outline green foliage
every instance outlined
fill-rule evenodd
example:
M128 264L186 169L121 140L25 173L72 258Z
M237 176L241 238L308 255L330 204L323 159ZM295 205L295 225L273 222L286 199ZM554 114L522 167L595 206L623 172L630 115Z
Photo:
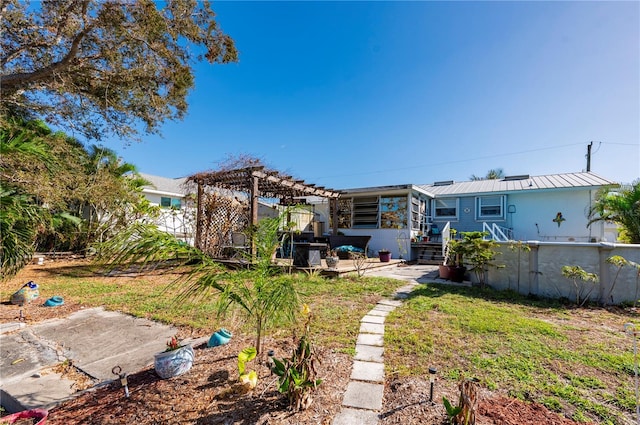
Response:
M139 263L143 265L165 261L173 261L177 264L197 263L191 272L177 279L172 285L180 288L180 295L175 299L178 303L205 299L211 295L214 299L218 317L224 316L233 306L253 324L256 335L255 349L260 353L264 331L273 323L287 323L293 320L299 305L299 295L295 287L296 276L282 275L279 269L272 264L272 256L278 244L278 230L287 213L285 212L278 217L262 219L252 232L254 244L257 250L257 256L249 269L235 272L224 271L211 259L199 250L180 241L152 225L136 223L109 241L99 246L97 259L113 266L132 263Z
M25 215L21 228L15 227L19 237L26 237L24 226L26 222L36 223L31 219L37 216L37 223L24 242L39 251L84 251L93 242L107 239L120 228L150 212L150 208L143 209L146 202L141 193L141 185L146 183L135 174L135 167L120 160L114 152L103 148L92 147L88 150L76 140L61 133L54 133L41 121L24 119L14 116L4 118L0 131L0 176L3 182L4 205L13 206L31 204L30 213Z
M607 257L606 262L616 267L616 272L608 293L603 300L605 304L607 303L610 298L612 302L612 294L615 287L618 276L623 267L632 265L632 263L626 260L624 257L616 255L616 256Z
M489 267L498 267L494 262L495 256L499 253L495 250L499 244L495 241L482 239L488 235L488 232L473 231L475 232L461 232L462 240L458 241L458 246L457 250L460 256L465 258L464 262L471 266L469 270L473 271L481 287L486 286L485 273Z
M598 277L596 274L587 272L579 266L562 266L562 275L571 280L575 290L576 298L576 305L583 306L588 300L590 295L598 281Z
M171 261L177 264L197 263L201 265L195 270L199 272L220 270L219 266L215 265L213 261L202 252L188 245L169 234L159 230L154 223L135 222L107 241L96 245L96 262L104 266L115 268L134 264L142 268L149 266L156 266L163 262Z
M18 193L16 190L6 189L0 186L0 278L12 276L30 261L34 251L37 229L45 220L46 212L36 205L28 195Z
M254 359L257 354L257 350L253 347L249 347L244 349L239 353L238 358L238 370L240 375L244 374L246 370L246 363Z
M627 238L626 242L636 244L640 243L640 178L629 186L615 187L607 187L599 190L596 196L596 200L589 212L589 221L587 226L595 222L602 221L614 222L624 228L620 235L624 234Z
M502 179L504 176L504 170L501 168L497 168L495 169L490 169L486 174L484 177L474 175L470 176L470 180L474 181L483 180Z
M273 357L274 366L272 370L279 378L279 383L278 390L282 393L287 395L289 402L290 408L295 411L303 410L309 407L312 402L311 391L321 384L321 380L316 378L316 368L317 356L310 340L309 330L312 314L305 303L303 310L303 314L307 316L304 324L302 336L299 339L296 348L293 350L291 358L282 360Z
M449 423L454 425L456 416L462 411L462 406L456 405L458 406L453 406L449 400L444 396L443 397L443 403L445 408Z
M76 0L69 2L40 2L37 6L18 0L3 1L3 18L0 22L3 48L0 57L3 70L0 80L2 88L1 116L12 110L21 110L46 118L50 122L82 134L88 138L99 139L111 134L126 139L139 138L140 129L149 134L159 132L160 125L168 119L181 119L187 111L187 95L194 85L193 63L205 60L211 63L236 62L238 55L233 40L219 28L209 2L178 0L169 2Z

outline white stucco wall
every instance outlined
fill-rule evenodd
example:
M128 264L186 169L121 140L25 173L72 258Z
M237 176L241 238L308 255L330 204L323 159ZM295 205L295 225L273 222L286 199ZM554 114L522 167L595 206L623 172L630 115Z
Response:
M592 204L595 191L583 190L573 190L551 191L547 190L543 192L526 192L509 194L507 201L507 212L510 205L514 205L516 212L507 214L507 225L514 228L514 240L566 241L589 242L594 238L598 242L602 240L604 236L603 223L597 222L587 227L589 209ZM554 220L559 211L565 219L559 226Z

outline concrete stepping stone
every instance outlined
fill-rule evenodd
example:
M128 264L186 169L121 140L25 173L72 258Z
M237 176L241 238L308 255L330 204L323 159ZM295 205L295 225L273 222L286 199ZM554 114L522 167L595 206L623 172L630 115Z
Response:
M369 345L381 347L383 346L384 340L383 335L373 334L365 334L363 333L358 335L357 344Z
M395 306L387 305L388 304L383 304L379 302L376 306L372 311L379 311L390 312L395 310L396 308Z
M365 315L361 320L361 322L371 323L378 324L384 324L385 320L385 316L377 316Z
M383 363L384 359L383 358L384 348L382 347L368 345L356 344L356 353L353 360L358 360L370 362L376 362Z
M361 324L359 332L361 333L378 334L384 334L385 326L382 324L371 323L363 322Z
M383 305L391 306L394 307L398 307L402 305L402 301L396 300L383 299L378 302L378 306Z
M333 425L374 425L379 423L378 414L372 411L349 408L345 408L333 419Z
M373 383L352 381L348 384L343 401L343 406L352 407L377 411L382 408L382 401L384 389L384 385Z
M359 361L355 360L353 366L351 377L352 380L372 382L383 383L384 381L384 364L380 363L369 362Z
M389 311L385 311L381 310L373 309L366 315L374 316L378 316L385 317L391 312Z

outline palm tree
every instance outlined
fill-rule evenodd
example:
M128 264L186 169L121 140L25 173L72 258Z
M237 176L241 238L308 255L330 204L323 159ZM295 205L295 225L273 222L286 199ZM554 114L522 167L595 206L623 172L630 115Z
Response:
M0 277L4 278L14 275L30 261L35 249L35 243L38 227L46 221L47 212L35 204L29 195L19 193L16 189L3 187L0 184Z
M50 166L53 162L40 135L46 135L45 126L39 122L30 122L18 117L4 117L0 134L0 192L0 277L5 278L13 275L29 262L35 249L35 241L39 228L43 227L51 219L48 211L37 204L33 196L26 192L20 185L22 180L19 174L15 172L15 164L34 161L43 163Z
M607 221L615 223L622 227L621 238L629 243L640 244L640 178L628 186L624 186L620 187L610 186L600 189L596 195L596 201L590 209L588 226L597 221Z
M504 177L504 172L502 168L498 168L496 169L492 169L488 171L485 177L481 177L474 175L470 176L470 180L474 181L483 180L500 179Z
M161 262L172 261L178 265L192 264L191 272L176 280L173 284L182 289L175 301L182 302L189 300L196 301L214 297L218 315L222 316L233 306L238 307L240 312L254 327L256 337L255 346L257 353L261 353L262 341L265 330L274 323L291 323L300 304L298 293L295 287L295 276L283 275L279 269L273 266L272 257L279 243L278 232L287 216L286 211L277 217L262 219L252 233L257 255L251 259L251 266L248 270L228 271L223 269L203 252L178 240L168 233L160 231L155 225L146 223L136 223L118 234L113 238L98 246L98 260L107 265L115 266L134 263L145 265Z

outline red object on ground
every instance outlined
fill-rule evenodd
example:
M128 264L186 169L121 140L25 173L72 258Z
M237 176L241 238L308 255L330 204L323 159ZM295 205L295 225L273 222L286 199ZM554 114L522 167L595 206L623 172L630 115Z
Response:
M3 423L13 424L20 419L41 419L34 424L38 425L42 425L46 424L47 419L48 415L48 411L43 409L31 409L12 414L7 416L1 417L0 420Z

